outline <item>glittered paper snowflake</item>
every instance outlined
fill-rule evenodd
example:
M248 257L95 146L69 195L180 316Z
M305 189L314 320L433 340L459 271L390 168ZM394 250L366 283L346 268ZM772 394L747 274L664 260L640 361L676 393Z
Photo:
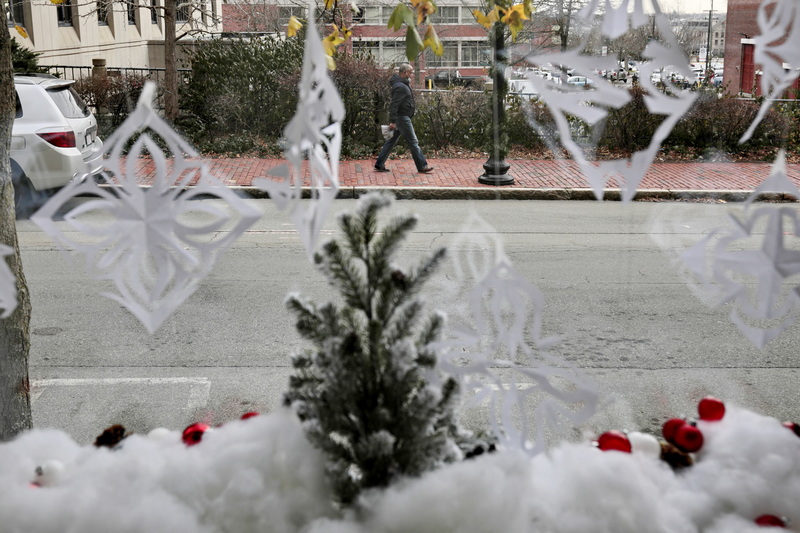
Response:
M703 296L717 305L731 305L730 319L755 346L762 348L796 322L800 311L800 219L797 207L788 205L765 205L753 208L752 201L762 193L769 192L786 193L800 199L800 190L786 177L784 158L782 152L773 167L772 175L752 194L741 213L729 215L729 225L712 230L700 241L681 254L681 259Z
M0 243L0 311L0 319L8 318L17 306L17 296L16 279L6 262L5 257L14 253L13 248Z
M237 196L209 173L207 165L198 158L198 154L155 113L151 106L155 85L146 85L136 109L105 144L109 154L103 176L105 184L100 185L90 176L70 183L60 191L31 218L58 244L84 256L88 274L95 279L112 281L116 292L103 293L127 308L152 333L195 291L223 252L261 216L259 211ZM142 159L153 161L156 177L151 188L141 188L137 182L137 171ZM73 201L80 196L90 196L72 208ZM132 142L126 154L122 152Z
M456 317L456 323L451 326L449 338L438 346L444 351L439 364L445 373L460 376L465 390L472 392L471 405L489 404L491 427L504 444L535 454L544 450L546 433L556 433L583 423L595 413L598 395L596 386L570 364L547 352L558 342L555 337L543 337L541 331L545 301L542 292L526 280L515 270L503 252L501 242L489 225L477 217L473 217L450 248L454 255L452 279L466 289L469 310L466 317Z
M253 180L254 185L267 192L281 210L290 207L290 216L298 231L308 254L311 258L318 242L320 231L339 189L338 167L341 144L341 123L345 114L344 107L334 83L328 75L327 58L315 25L309 23L307 30L302 76L299 86L299 98L296 112L284 133L287 148L284 154L289 163L280 167L271 174L280 180L262 179ZM310 201L301 202L305 173L310 174ZM309 20L313 20L314 3L309 4Z
M760 81L763 100L758 114L739 142L745 142L749 139L770 108L772 99L780 98L783 92L793 84L800 74L800 3L795 0L764 0L759 7L757 18L760 35L754 36L754 62L760 66L762 73Z
M659 90L652 81L652 74L663 69L675 70L688 77L692 75L668 20L654 0L651 4L654 14L645 15L643 0L635 0L631 11L631 2L627 0L616 7L607 2L603 11L601 30L603 38L614 39L625 33L629 26L633 30L648 24L656 24L662 41L651 40L643 50L638 82L645 93L644 102L650 114L663 118L645 149L634 152L630 158L600 161L592 161L593 143L602 131L610 110L620 109L631 102L631 93L624 87L620 87L601 77L598 71L613 71L618 69L617 59L612 56L597 57L583 53L586 43L565 52L533 55L525 59L534 66L550 69L572 69L575 75L581 75L593 80L589 88L567 84L567 75L557 72L549 79L532 72L527 76L544 102L549 107L557 129L560 142L578 164L598 200L602 199L607 182L612 179L616 180L621 190L623 202L632 200L640 183L653 161L661 145L681 117L689 110L697 95L687 90L680 90L669 80L664 80L665 90ZM594 16L599 2L594 0L580 13L587 21ZM552 137L543 125L532 120L532 125L546 141ZM550 148L555 152L560 151L554 142L550 141Z

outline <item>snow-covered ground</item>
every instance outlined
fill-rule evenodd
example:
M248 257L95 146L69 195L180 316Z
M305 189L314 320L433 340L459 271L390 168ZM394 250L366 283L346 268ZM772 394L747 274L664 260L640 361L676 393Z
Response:
M753 521L764 514L790 518L789 528L800 523L800 438L777 420L729 405L722 421L696 423L705 439L693 466L676 471L649 451L602 451L590 443L566 443L532 459L518 451L502 450L441 468L418 479L407 479L385 490L364 494L359 512L337 510L331 505L323 474L323 457L305 441L300 423L289 410L231 422L205 433L200 443L186 447L179 431L155 430L149 435L131 435L115 449L79 446L62 432L36 429L0 446L0 531L5 533L70 532L82 533L133 532L302 532L306 533L449 532L666 532L743 533L765 530Z

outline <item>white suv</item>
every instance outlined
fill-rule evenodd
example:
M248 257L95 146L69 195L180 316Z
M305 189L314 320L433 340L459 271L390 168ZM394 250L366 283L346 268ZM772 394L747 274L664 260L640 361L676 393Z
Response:
M71 86L75 81L41 75L15 75L16 112L12 133L10 157L18 216L29 215L43 203L42 199L49 196L46 191L64 186L76 176L99 173L103 168L103 143L97 136L97 121L87 106Z

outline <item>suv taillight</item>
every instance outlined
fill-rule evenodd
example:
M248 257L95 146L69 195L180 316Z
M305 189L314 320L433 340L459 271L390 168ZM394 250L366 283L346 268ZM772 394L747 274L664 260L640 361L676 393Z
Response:
M64 132L59 132L37 133L38 136L54 146L62 148L72 148L76 147L76 139L73 131L62 131Z

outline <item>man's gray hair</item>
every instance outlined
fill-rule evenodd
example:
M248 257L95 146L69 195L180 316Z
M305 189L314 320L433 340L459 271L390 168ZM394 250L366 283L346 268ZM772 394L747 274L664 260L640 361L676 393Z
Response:
M407 72L413 70L413 67L408 63L401 63L398 67L398 73L402 73Z

